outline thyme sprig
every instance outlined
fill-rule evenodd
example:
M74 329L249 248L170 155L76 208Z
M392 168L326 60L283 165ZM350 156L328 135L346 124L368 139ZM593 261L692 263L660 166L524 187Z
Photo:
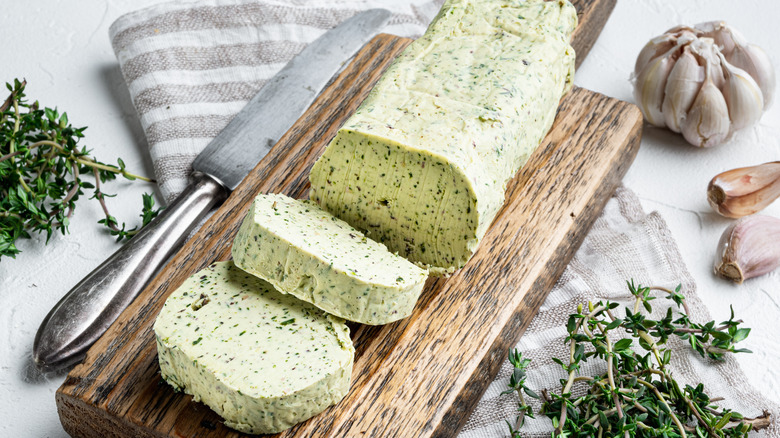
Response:
M129 229L110 214L104 198L113 197L101 190L101 184L121 176L129 180L141 180L149 182L153 180L128 172L123 161L119 158L117 166L106 164L97 160L86 147L79 147L78 142L83 138L86 127L74 128L69 122L67 113L61 113L55 108L41 108L38 102L28 103L24 91L27 82L15 79L12 84L6 84L10 94L0 107L0 258L7 256L13 257L21 251L15 246L18 239L31 237L30 232L45 233L48 242L54 232L66 234L77 202L85 190L92 190L91 199L97 200L104 213L104 218L98 221L109 229L110 234L117 237L117 242L138 232L139 227ZM142 227L152 220L158 213L151 195L143 194ZM94 184L84 179L84 175L92 175Z
M565 360L553 358L568 376L561 380L562 389L560 394L542 390L542 413L551 419L554 427L553 438L578 437L665 437L669 438L706 437L746 437L749 431L768 427L770 420L768 411L755 418L746 418L740 413L719 407L717 403L722 399L707 394L703 383L683 386L673 378L670 368L672 350L665 345L673 335L687 341L693 350L709 360L721 361L727 353L751 352L734 346L749 335L750 329L740 327L742 320L735 320L733 308L729 319L718 324L713 321L702 324L691 321L689 309L679 286L673 290L660 287L643 287L630 281L627 287L635 298L632 306L624 307L624 317L616 316L619 304L608 301L588 302L587 306L579 305L576 312L570 315L566 324L569 355ZM661 319L650 319L655 292L659 292L674 303L678 314L670 307ZM603 361L607 370L598 376L584 376L579 374L583 363L595 359ZM511 360L522 357L518 351L512 351L509 360L520 372L523 388L529 360ZM521 398L519 410L526 416L530 410ZM513 437L520 437L519 424L517 428L509 427ZM617 329L629 335L618 340ZM518 380L512 379L509 388L517 388Z
M509 389L500 393L503 394L517 393L519 397L519 403L517 411L518 415L513 426L508 420L507 422L512 438L520 437L520 429L524 424L526 417L534 419L534 415L531 406L526 403L524 394L536 399L541 397L537 394L526 385L526 369L531 360L522 358L522 353L517 350L514 350L509 352L509 361L513 367L513 372L510 378Z

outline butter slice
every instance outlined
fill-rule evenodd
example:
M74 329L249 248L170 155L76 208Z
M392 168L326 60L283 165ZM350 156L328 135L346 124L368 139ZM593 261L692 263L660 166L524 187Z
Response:
M232 254L236 266L271 283L278 290L308 302L332 314L348 320L372 325L385 324L410 315L427 278L427 272L403 258L388 252L385 246L365 237L362 233L309 201L299 201L280 194L260 194L254 201L234 240Z
M432 268L433 273L450 272L466 264L503 204L506 185L535 150L552 125L561 97L572 87L575 54L568 41L577 23L576 10L567 0L448 0L423 36L408 46L386 71L357 111L346 121L312 169L310 199L407 259Z
M204 403L225 419L226 425L242 432L254 434L277 433L313 416L342 399L348 390L354 358L354 349L349 336L349 330L342 320L326 313L311 305L275 291L271 285L235 267L232 262L220 262L209 266L186 280L166 301L154 325L162 377L175 388L193 396L194 400Z

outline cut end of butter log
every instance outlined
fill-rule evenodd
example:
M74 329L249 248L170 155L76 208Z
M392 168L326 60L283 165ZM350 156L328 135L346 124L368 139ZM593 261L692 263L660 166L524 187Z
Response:
M576 9L567 1L517 0L448 0L423 36L408 46L386 71L356 112L343 125L310 172L310 199L407 259L428 267L435 274L451 272L466 265L504 202L507 183L527 161L551 127L561 98L572 86L575 55L568 41L577 23Z
M235 267L232 262L218 262L200 271L185 281L167 300L154 325L162 377L175 388L193 396L193 400L203 402L223 418L227 426L245 433L260 434L279 432L311 417L340 401L348 391L354 357L354 348L344 321L293 297L279 293L269 284Z
M308 302L334 315L351 321L375 325L384 324L398 320L410 315L423 288L427 275L427 271L388 251L384 245L367 238L361 232L322 209L314 202L297 200L278 194L261 195L257 196L235 238L232 253L236 266L271 283L278 290Z

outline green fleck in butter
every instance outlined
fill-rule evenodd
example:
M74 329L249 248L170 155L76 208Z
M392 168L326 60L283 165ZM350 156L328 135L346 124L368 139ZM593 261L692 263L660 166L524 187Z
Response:
M311 199L395 252L419 264L432 267L433 273L450 272L466 264L503 204L506 184L526 161L552 126L560 98L571 86L574 68L574 53L568 41L577 23L576 11L568 1L514 0L448 0L425 34L409 46L389 68L355 114L342 127L311 170Z
M193 396L194 400L203 402L224 418L226 425L245 433L260 434L279 432L313 416L341 400L348 390L355 352L345 322L311 305L275 291L271 285L235 267L231 261L214 264L192 276L168 297L154 325L162 377L175 388Z
M301 201L277 194L262 195L257 196L235 238L232 253L236 266L269 282L280 291L293 295L339 317L356 322L375 325L388 323L410 315L427 278L427 272L402 257L388 252L385 246L365 237L362 233L309 201Z

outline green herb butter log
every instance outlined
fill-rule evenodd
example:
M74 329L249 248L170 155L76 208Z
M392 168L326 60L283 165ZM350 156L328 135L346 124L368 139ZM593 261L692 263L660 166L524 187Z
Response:
M561 97L571 86L574 68L574 52L568 41L577 23L576 11L568 1L514 0L448 0L423 36L410 45L387 70L355 114L341 128L312 169L310 198L327 210L414 262L432 267L433 272L452 271L467 263L504 201L506 183L526 161L550 129Z
M313 416L341 400L348 390L355 352L344 321L293 297L279 293L267 283L235 267L231 261L214 264L192 276L168 297L154 325L162 377L175 388L193 396L194 400L203 402L224 418L226 425L242 432L255 434L279 432Z
M427 272L403 258L387 251L385 246L365 237L362 233L309 201L299 201L280 194L260 195L256 197L234 240L232 253L236 266L269 282L282 292L291 294L341 318L357 322L376 325L389 323L410 315L425 283Z

